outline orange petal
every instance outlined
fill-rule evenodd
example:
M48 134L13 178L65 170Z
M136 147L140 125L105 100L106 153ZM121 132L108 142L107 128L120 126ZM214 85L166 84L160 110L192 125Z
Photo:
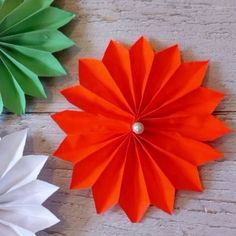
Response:
M209 161L218 159L224 155L220 152L211 147L211 146L201 142L188 138L184 137L178 133L170 132L163 131L163 132L154 131L154 128L152 131L147 134L144 134L143 137L150 140L150 142L164 150L168 151L168 152L173 154L176 156L180 157L185 160L194 165L198 166L204 164Z
M159 130L164 131L170 131L177 132L181 134L186 137L187 137L201 141L212 141L230 132L230 129L224 125L225 124L215 117L211 115L196 115L196 116L183 113L179 112L172 115L168 117L158 118L154 118L146 119L145 123L146 129L150 130L154 127Z
M132 110L129 105L125 98L109 73L103 62L98 60L92 59L80 59L79 62L79 73L80 83L85 87L90 90L94 93L113 104L119 107L122 107L122 109L127 110L132 112Z
M66 133L71 134L90 134L94 132L103 133L114 133L119 134L127 132L131 131L130 130L130 124L117 120L110 119L105 117L85 112L76 111L64 110L66 111L59 112L53 115L52 116L52 117L56 122Z
M127 139L127 140L119 149L112 160L107 167L100 176L93 186L92 191L93 189L93 194L95 202L97 213L101 213L105 211L113 206L118 203L119 199L121 186L123 177L125 164L126 160L127 151L129 147L129 139Z
M129 53L129 50L119 43L112 40L109 44L107 48L103 58L103 62L107 68L110 74L121 91L126 98L133 110L135 110L135 100L133 84L131 69Z
M64 160L69 161L73 163L76 163L82 160L89 155L100 150L102 148L109 144L115 139L120 136L108 133L105 134L97 133L96 132L92 135L68 135L63 141L55 152L54 155Z
M171 182L176 189L190 190L195 191L202 191L202 187L197 167L182 159L166 151L161 149L157 146L147 139L141 138L143 142L145 149L165 174L167 177Z
M150 204L150 202L145 181L140 161L140 158L135 150L134 144L131 140L126 161L124 173L121 190L119 202L120 205L123 209L132 222L137 222L141 220L148 207Z
M158 93L165 85L181 64L180 52L178 47L179 46L175 45L155 54L152 67L150 73L145 90L145 91L141 107L141 111L142 110L156 97Z
M174 204L175 194L175 189L169 180L162 171L157 164L149 154L149 153L145 152L145 149L143 148L142 141L137 147L142 167L149 196L151 204L152 204L161 209L169 213L172 213Z
M62 93L67 99L68 101L82 109L88 112L101 115L106 116L109 118L120 119L126 121L131 121L132 119L132 115L122 110L118 107L110 103L84 87L80 85L81 86L76 86L63 90Z
M147 40L143 37L141 37L138 41L134 43L134 44L130 49L130 55L131 67L133 79L134 87L136 102L138 104L140 104L141 99L143 96L147 81L152 65L154 57L154 53L152 48Z
M203 61L201 62L194 62L181 64L177 71L174 74L171 78L165 85L158 94L144 110L142 114L148 113L156 109L164 106L182 97L200 87L204 78L207 69L208 63L207 61Z
M194 91L175 101L166 105L161 108L151 111L151 113L147 116L156 117L170 115L174 113L179 111L183 111L187 113L196 114L210 114L214 111L216 107L220 102L223 98L224 96L223 94L207 88L201 87Z
M123 145L127 139L123 136L114 140L104 147L93 153L88 156L74 166L72 179L71 186L72 189L78 189L92 187L93 185L106 168L112 160L117 154L119 150Z

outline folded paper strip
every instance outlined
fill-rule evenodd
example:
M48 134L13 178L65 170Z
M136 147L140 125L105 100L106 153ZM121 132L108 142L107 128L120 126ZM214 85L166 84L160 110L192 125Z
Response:
M35 233L51 226L59 222L59 220L48 210L42 206L43 202L59 188L55 186L37 179L37 178L47 159L46 156L33 155L29 156L23 156L23 152L28 131L24 130L4 137L4 138L0 140L0 234L3 236L35 236Z
M208 66L208 61L200 61L181 63L180 52L177 44L162 51L155 53L146 39L142 37L128 49L115 41L111 41L102 60L90 59L80 59L79 64L79 70L80 84L62 91L67 100L84 111L75 111L67 110L57 113L52 117L67 135L55 153L55 156L73 163L74 167L71 186L72 189L92 188L96 208L98 213L103 212L117 204L121 206L132 222L139 222L149 206L153 205L169 213L173 211L176 190L182 190L202 191L203 188L199 177L198 166L202 165L209 161L219 159L223 154L216 150L207 143L229 132L229 128L211 114L223 97L223 94L204 87L202 83Z
M47 97L38 76L57 76L66 75L65 71L59 62L52 54L53 53L72 46L75 43L58 30L58 29L68 23L74 16L74 14L62 10L55 7L50 6L53 0L2 0L0 3L0 114L4 106L10 111L19 115L24 113L26 105L25 94L36 97Z

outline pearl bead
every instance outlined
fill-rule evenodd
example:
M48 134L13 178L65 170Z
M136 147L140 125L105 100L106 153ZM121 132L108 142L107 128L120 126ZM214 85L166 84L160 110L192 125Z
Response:
M142 134L144 131L144 125L140 122L136 122L134 123L133 123L132 127L132 131L136 134Z

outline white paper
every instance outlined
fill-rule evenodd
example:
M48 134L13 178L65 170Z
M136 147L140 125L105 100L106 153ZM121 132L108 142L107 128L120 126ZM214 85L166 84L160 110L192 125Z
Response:
M42 206L43 202L56 191L57 191L58 187L37 179L37 178L47 159L47 156L32 155L28 156L23 156L23 152L27 135L27 130L17 132L7 136L0 140L0 236L34 236L37 232L47 228L59 222L58 218L52 214L49 210Z

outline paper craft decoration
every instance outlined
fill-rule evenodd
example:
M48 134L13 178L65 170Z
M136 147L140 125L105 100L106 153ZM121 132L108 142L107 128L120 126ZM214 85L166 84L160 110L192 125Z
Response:
M19 115L24 113L26 104L25 94L36 97L47 97L38 76L57 76L66 75L65 71L56 58L51 54L72 46L75 43L58 30L58 29L68 23L74 16L74 14L50 6L53 0L2 0L0 3L0 79L0 114L4 106L10 111Z
M35 233L51 226L59 222L59 221L52 213L42 206L42 203L58 189L57 187L43 181L38 180L37 177L44 165L47 159L47 156L30 155L32 156L22 156L27 134L27 130L23 130L4 137L0 142L0 231L2 236L35 236Z
M177 44L162 51L155 53L146 39L142 36L129 50L115 41L111 41L102 60L90 59L80 59L79 64L79 75L81 84L61 91L67 100L84 111L65 110L52 116L57 123L67 135L56 152L55 156L73 163L74 167L71 186L72 190L92 187L93 194L98 214L117 204L121 206L132 222L140 221L149 205L153 205L169 213L173 211L175 191L181 189L196 191L203 191L197 167L209 161L220 158L222 154L205 142L214 140L230 131L222 122L212 115L213 111L223 97L223 94L201 86L208 66L208 61L200 61L181 63L180 52Z

